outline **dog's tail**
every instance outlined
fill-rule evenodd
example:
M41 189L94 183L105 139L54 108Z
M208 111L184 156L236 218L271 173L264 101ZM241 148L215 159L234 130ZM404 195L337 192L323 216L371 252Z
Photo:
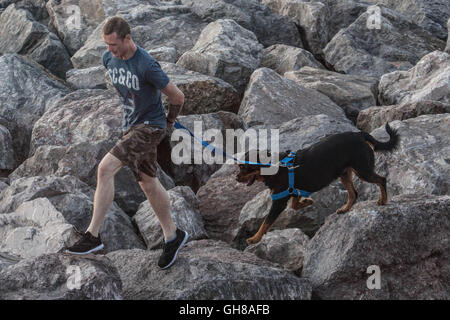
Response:
M396 130L392 129L389 125L390 124L386 123L385 128L390 137L390 140L386 142L380 142L378 141L368 133L364 132L363 133L365 140L371 143L374 147L374 151L391 151L397 148L398 144L400 140L400 137Z

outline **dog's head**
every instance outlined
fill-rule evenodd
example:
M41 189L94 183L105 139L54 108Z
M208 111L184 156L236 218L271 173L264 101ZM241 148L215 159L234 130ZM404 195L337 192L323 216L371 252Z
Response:
M256 181L264 181L269 176L261 174L261 168L269 166L258 165L246 164L239 163L239 172L236 177L236 180L241 183L246 183L247 187L251 185ZM259 150L251 150L246 153L243 160L252 162L265 163L272 163L269 161L264 160L266 159L261 159ZM280 160L287 156L291 152L288 150L279 154ZM267 153L267 157L271 158L272 154L268 151L264 151Z
M241 183L246 183L247 187L251 185L256 181L264 181L264 175L261 175L261 168L267 166L248 164L239 163L239 172L236 177L236 180ZM260 154L258 150L252 150L245 153L243 160L252 162L265 163L271 163L265 160L265 161L261 159ZM265 151L268 157L272 156L271 155L270 151Z

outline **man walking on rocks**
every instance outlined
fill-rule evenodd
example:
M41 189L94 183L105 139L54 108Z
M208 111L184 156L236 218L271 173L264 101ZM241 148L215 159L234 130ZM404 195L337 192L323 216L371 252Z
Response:
M174 122L184 103L184 95L169 79L160 66L145 50L135 44L131 37L129 24L123 19L117 16L109 19L103 28L103 38L108 50L104 52L102 59L105 67L108 71L112 82L120 97L123 106L122 137L116 145L107 153L98 166L97 186L94 198L94 208L91 222L82 239L73 246L65 251L74 254L88 254L102 249L103 245L100 239L99 230L106 214L113 201L114 195L114 175L125 165L130 168L156 214L162 228L165 240L163 252L158 263L159 267L163 269L170 267L175 261L179 250L187 242L188 234L175 226L170 213L170 200L167 192L156 177L157 163L157 146L173 128ZM161 92L168 96L171 105L167 117L161 100Z

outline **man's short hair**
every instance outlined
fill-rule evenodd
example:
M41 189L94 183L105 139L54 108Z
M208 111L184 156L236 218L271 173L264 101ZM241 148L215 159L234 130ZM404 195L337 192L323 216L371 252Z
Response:
M127 34L130 34L130 26L123 18L116 16L114 16L107 21L102 30L103 34L108 35L112 34L112 33L116 32L117 36L122 40L126 37Z

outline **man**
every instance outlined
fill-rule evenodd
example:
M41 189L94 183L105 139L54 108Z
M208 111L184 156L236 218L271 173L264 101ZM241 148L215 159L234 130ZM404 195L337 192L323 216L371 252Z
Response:
M123 105L122 138L104 157L98 166L97 186L94 198L94 208L91 222L82 239L65 251L74 254L85 254L97 251L103 248L99 234L99 229L114 198L114 175L125 165L130 168L152 207L159 221L163 231L165 242L163 252L158 263L159 267L163 269L170 267L175 261L178 252L188 239L188 233L175 227L170 212L170 201L167 193L160 183L156 176L157 164L157 146L168 134L173 127L175 119L179 113L184 103L184 95L169 79L160 66L145 50L135 44L131 37L129 24L123 19L119 17L111 17L103 28L103 38L108 50L104 52L102 59L105 67L108 71L115 88L118 92ZM171 105L167 117L161 101L161 92L168 96Z

